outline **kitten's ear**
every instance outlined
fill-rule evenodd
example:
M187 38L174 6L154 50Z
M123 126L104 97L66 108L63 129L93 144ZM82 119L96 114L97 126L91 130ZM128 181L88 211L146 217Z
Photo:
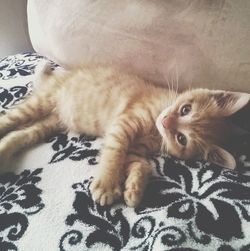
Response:
M211 145L207 153L205 155L205 160L209 161L210 162L230 169L234 169L236 166L236 162L233 156L227 151L218 146L214 145Z
M212 96L216 103L220 111L220 114L223 116L229 116L233 114L245 106L249 102L250 98L250 94L238 92L218 91L214 91L216 92L213 92Z

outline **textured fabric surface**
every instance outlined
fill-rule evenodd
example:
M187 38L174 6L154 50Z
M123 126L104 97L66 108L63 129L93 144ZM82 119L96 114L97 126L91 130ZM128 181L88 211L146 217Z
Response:
M111 0L107 1L77 0L71 1L61 0L59 4L58 0L29 0L28 5L28 16L30 37L35 50L62 65L69 67L82 63L112 63L142 76L157 83L166 84L175 81L178 75L180 88L198 86L220 89L230 89L239 91L250 92L250 42L250 1L244 0L219 0L215 1L207 0L167 0Z
M102 139L84 135L70 134L59 133L41 144L16 156L10 163L0 169L0 250L37 251L125 250L142 250L146 251L181 250L227 251L236 250L246 251L250 249L250 177L247 173L250 169L250 140L246 138L241 139L237 148L238 164L238 170L232 171L202 162L185 162L166 156L154 156L151 160L155 175L150 179L142 203L135 209L126 207L122 201L111 206L101 207L93 202L89 190L89 186L93 172L99 160L98 155L102 145ZM0 103L2 114L32 91L33 72L41 57L36 54L21 54L7 57L0 62Z

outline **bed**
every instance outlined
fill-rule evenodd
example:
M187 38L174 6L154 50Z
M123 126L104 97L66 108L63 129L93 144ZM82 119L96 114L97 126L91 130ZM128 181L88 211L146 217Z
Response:
M57 134L38 145L22 153L17 154L6 166L1 167L0 176L0 250L41 251L126 250L160 251L165 250L209 250L213 251L250 250L250 138L245 135L236 142L237 169L233 171L228 169L224 169L206 162L192 161L185 162L168 156L155 156L150 159L153 169L153 175L148 184L142 203L136 208L128 208L123 201L119 201L113 205L103 207L93 202L89 190L93 172L99 162L99 152L102 146L102 139L87 135L78 135L71 132ZM34 78L34 71L39 62L43 57L35 53L25 53L5 57L0 62L0 101L2 117L11 106L16 105L28 95L32 95L32 85ZM247 127L247 117L241 114L235 119Z

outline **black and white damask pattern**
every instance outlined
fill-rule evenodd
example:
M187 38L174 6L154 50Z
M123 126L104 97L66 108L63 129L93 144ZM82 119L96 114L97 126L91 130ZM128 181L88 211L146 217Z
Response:
M3 113L4 114L6 109L8 109L12 106L17 104L22 101L23 98L25 98L25 96L31 93L32 88L32 84L33 83L29 82L24 86L20 85L21 86L15 86L11 87L8 89L0 86L0 99L1 113Z
M178 250L245 251L250 250L250 138L247 134L236 139L235 143L234 152L238 160L237 171L230 171L208 163L192 161L185 162L170 157L156 156L150 160L154 169L154 174L147 187L142 203L135 209L126 207L122 200L111 206L102 207L93 202L89 190L90 180L83 171L88 167L95 168L99 160L99 152L102 144L99 138L90 136L60 133L45 141L47 150L41 150L41 159L45 154L50 156L46 165L40 166L33 161L21 171L0 174L0 251L11 250L32 250L34 242L38 242L35 251L41 251L44 244L39 242L45 230L39 227L47 223L51 236L46 237L47 251L118 250L138 250L147 251ZM32 77L36 66L42 60L41 56L34 53L26 53L7 57L0 61L0 84L0 103L3 112L20 101L27 95L32 94ZM249 113L246 109L234 118L234 122L241 124L247 131L250 127ZM74 169L68 164L74 162L81 163L81 170ZM36 223L36 240L29 230ZM71 177L75 171L79 171L79 176L70 182ZM38 224L33 218L40 216ZM54 193L47 189L51 188L51 179ZM23 246L24 240L28 241L29 245ZM41 214L47 210L49 211L42 218ZM14 81L19 84L7 86ZM55 197L64 198L56 202ZM52 218L55 222L48 224ZM59 229L61 235L56 235ZM56 176L60 172L60 179Z
M0 176L0 251L14 250L18 250L16 243L23 236L29 225L29 217L32 217L33 214L37 214L44 206L42 201L41 196L42 191L37 185L41 179L40 175L42 171L41 168L33 171L27 170L23 171L19 176L13 173L5 173Z
M50 162L50 163L54 163L60 161L62 161L68 158L74 161L80 161L86 159L88 160L88 164L91 165L96 165L97 163L97 157L99 153L99 149L94 148L93 145L94 144L97 138L92 136L83 135L77 136L79 137L74 136L69 139L69 135L61 133L56 135L56 136L49 139L48 142L53 142L52 147L53 151L55 151L55 153L52 158Z
M71 229L61 237L60 250L80 250L81 246L85 251L94 246L100 249L104 244L114 250L206 250L207 245L212 245L214 250L221 250L231 243L242 240L241 250L246 250L250 243L249 234L243 232L243 225L247 223L250 228L250 176L224 169L204 163L195 163L191 166L187 166L184 162L168 157L152 158L152 163L156 168L157 172L148 185L142 203L135 210L126 208L121 202L114 207L101 207L93 203L89 191L89 181L72 185L75 191L74 212L66 218L66 223ZM73 227L80 221L84 227L79 229ZM88 229L93 229L87 234L82 234L84 228ZM131 214L131 219L126 215Z
M34 70L39 61L43 58L43 57L35 53L27 53L23 54L19 54L11 56L4 58L0 61L0 79L5 80L10 79L17 78L21 76L27 76L33 74L34 74Z

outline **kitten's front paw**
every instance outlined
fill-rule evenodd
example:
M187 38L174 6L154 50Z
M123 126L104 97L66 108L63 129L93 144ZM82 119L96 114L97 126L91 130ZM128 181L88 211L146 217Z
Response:
M110 179L106 179L105 177L101 178L94 178L90 186L90 190L92 195L93 200L101 205L101 206L108 205L112 204L114 201L120 198L122 193L121 190L120 184L118 182L114 182L114 181Z
M141 201L143 194L143 186L139 184L139 183L135 181L137 180L133 181L129 180L126 183L126 187L124 193L124 199L127 206L132 207L136 207Z

